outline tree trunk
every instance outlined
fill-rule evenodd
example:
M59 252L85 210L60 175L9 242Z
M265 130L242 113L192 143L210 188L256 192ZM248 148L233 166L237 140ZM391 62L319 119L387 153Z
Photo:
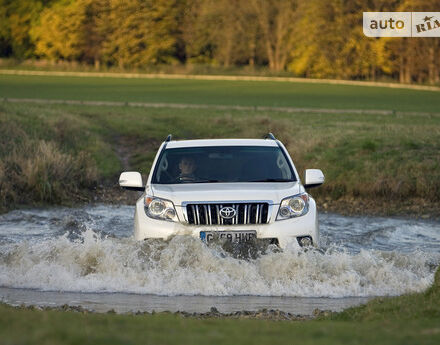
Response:
M405 81L405 77L404 60L405 60L403 56L403 55L400 56L399 69L399 81L400 83L404 83Z
M252 41L249 46L249 60L248 64L253 68L255 64L255 55L256 45L255 41Z
M435 84L439 79L438 66L437 66L435 46L431 46L429 49L429 53L428 72L428 80L429 84Z
M273 48L272 50L271 44L269 38L267 38L266 45L266 52L268 56L269 64L269 68L272 70L276 69L275 68L275 62Z

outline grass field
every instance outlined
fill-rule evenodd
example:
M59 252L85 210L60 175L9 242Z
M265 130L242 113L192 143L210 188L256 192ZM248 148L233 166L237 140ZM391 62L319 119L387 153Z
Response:
M440 340L440 271L437 272L433 287L424 293L403 296L387 299L376 299L363 306L351 308L341 313L323 317L310 321L276 321L240 319L207 319L185 318L171 314L141 315L85 314L70 312L17 309L0 304L0 338L2 344L188 344L322 344L326 345L337 344L438 344Z
M196 104L288 107L310 108L353 109L376 109L418 112L440 112L440 92L398 89L340 85L276 82L228 81L214 81L171 79L139 79L75 77L25 76L0 75L0 97L108 101L177 103Z
M319 113L290 113L273 110L247 110L208 108L201 109L179 108L157 108L38 104L0 102L0 208L10 208L23 203L60 203L77 198L87 199L87 193L100 183L115 183L122 169L135 169L147 174L156 150L169 132L178 139L239 137L258 138L271 131L286 145L294 160L301 177L306 168L321 168L326 176L326 184L311 192L319 198L319 204L339 205L341 209L351 209L358 213L374 209L384 213L438 214L440 198L440 114L397 113L393 115L344 113L327 114ZM335 85L280 83L265 83L180 80L137 80L131 79L0 76L0 96L58 99L111 100L209 104L251 104L320 107L391 109L437 111L440 107L440 93L435 92ZM409 109L404 104L412 104Z

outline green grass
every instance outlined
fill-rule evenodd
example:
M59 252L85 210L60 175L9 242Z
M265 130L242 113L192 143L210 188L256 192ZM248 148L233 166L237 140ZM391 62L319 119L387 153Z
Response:
M400 296L401 297L375 299L363 306L351 308L341 313L323 317L310 321L276 321L241 319L207 319L185 318L172 314L138 315L90 314L56 311L43 311L13 308L5 305L0 305L0 338L2 344L138 344L322 344L326 345L337 344L438 344L440 340L440 273L438 269L434 286L424 293Z
M342 109L377 109L420 112L438 112L440 108L440 92L422 91L376 87L319 84L280 82L220 81L186 80L102 78L82 77L19 76L7 75L0 75L0 97L82 100L123 101L204 104L230 105L299 107Z
M310 113L291 113L261 110L167 108L149 108L71 105L0 103L0 208L10 208L20 203L41 201L55 203L68 199L72 191L61 193L66 186L57 186L56 182L68 176L76 176L72 181L84 181L73 187L73 194L100 183L114 183L122 169L140 170L146 177L158 147L169 132L178 139L239 137L258 138L271 131L286 145L293 158L301 177L307 168L321 168L326 176L326 183L311 193L332 206L339 202L341 211L361 201L365 203L352 211L357 212L373 208L384 213L438 213L440 200L440 114L411 114L404 111L419 111L438 112L440 108L439 92L355 86L277 82L215 81L184 80L14 76L0 75L0 97L116 101L131 101L233 105L251 105L354 109L393 109L401 111L393 115L337 113L332 114ZM41 168L37 176L29 169L24 182L19 179L25 169L23 157L29 167L35 164L30 157L42 156L35 150L45 142L52 143L51 149L63 162L64 153L76 169L73 175L66 165L58 170L54 161L48 165L39 161ZM89 173L80 174L84 165ZM124 164L121 157L126 157L129 164Z
M326 183L311 194L325 198L330 202L340 199L362 199L377 204L394 200L397 204L410 201L422 207L412 213L422 212L440 201L440 115L425 116L408 114L388 115L282 113L277 112L207 109L138 108L127 107L17 104L4 102L0 106L0 121L1 125L0 158L5 160L14 149L18 156L24 151L20 145L44 141L55 143L57 150L75 157L82 153L89 156L98 173L98 182L107 180L114 183L122 169L136 169L147 175L156 151L168 133L172 133L178 139L239 137L258 138L271 131L285 144L293 158L301 177L307 168L321 168L326 176ZM121 156L127 157L128 166L122 167ZM4 185L8 185L8 173L3 173ZM2 168L0 163L0 182Z

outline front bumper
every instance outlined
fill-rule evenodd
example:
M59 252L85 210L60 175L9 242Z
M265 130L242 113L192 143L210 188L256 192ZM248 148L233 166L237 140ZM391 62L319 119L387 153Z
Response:
M144 207L143 198L139 198L136 205L134 231L135 239L140 240L151 238L160 238L166 240L174 236L187 235L200 238L200 231L238 231L255 230L257 234L257 239L277 239L280 247L284 248L289 245L299 247L297 237L310 236L315 246L319 246L319 230L316 206L314 199L310 197L309 206L309 210L307 214L303 216L279 221L275 220L278 213L279 205L273 205L269 222L265 224L225 225L189 225L182 222L174 222L152 219L145 214ZM184 217L182 206L176 206L176 211L179 218L182 221Z

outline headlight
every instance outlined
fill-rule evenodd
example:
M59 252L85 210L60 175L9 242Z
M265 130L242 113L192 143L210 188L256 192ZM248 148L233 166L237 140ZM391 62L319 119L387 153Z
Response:
M309 205L309 198L307 193L302 193L304 194L299 194L294 196L283 199L280 205L280 208L276 220L282 220L305 215L308 211Z
M144 200L144 206L146 214L150 217L156 219L178 222L179 220L173 204L171 201L159 198L149 197L151 196L146 196Z

